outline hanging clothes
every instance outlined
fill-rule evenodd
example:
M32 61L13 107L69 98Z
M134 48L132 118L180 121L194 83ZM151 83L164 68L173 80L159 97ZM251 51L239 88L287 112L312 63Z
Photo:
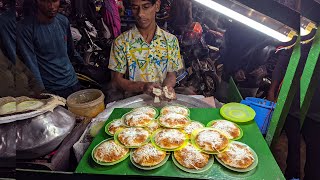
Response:
M121 24L120 15L118 9L118 7L115 0L104 0L104 7L103 18L105 24L107 25L111 32L113 38L114 38L118 37L121 33Z

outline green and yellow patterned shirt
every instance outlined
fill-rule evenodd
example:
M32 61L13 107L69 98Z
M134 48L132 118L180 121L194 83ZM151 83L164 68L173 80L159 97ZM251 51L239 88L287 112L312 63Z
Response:
M162 83L166 77L167 72L176 72L184 67L182 59L181 60L180 50L177 38L173 35L164 31L160 28L158 26L154 37L150 44L144 41L142 36L136 26L130 30L120 35L114 42L112 47L111 52L109 63L109 69L123 74L127 74L129 79L133 81L153 82L157 82Z

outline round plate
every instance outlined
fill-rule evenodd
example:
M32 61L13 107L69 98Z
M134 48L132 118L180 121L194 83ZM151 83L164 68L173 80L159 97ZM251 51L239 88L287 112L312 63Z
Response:
M179 150L186 146L188 142L188 140L187 135L180 130L179 131L183 133L185 135L185 139L184 142L180 147L172 149L168 149L159 147L155 142L155 139L154 139L156 135L159 131L163 130L164 129L159 129L157 130L152 134L150 140L151 138L151 143L158 149L164 151L174 151Z
M123 157L117 161L109 163L99 162L94 156L94 152L97 147L104 142L108 141L113 140L113 138L109 138L101 142L97 145L95 146L91 153L92 158L97 164L105 166L109 166L114 165L123 161L131 154L129 152Z
M145 142L142 143L138 146L126 146L119 141L118 139L118 135L125 129L127 128L121 128L123 129L119 129L118 132L117 130L114 136L114 141L120 145L125 147L128 148L137 148L148 143L150 140L150 132L147 130L143 128L145 130L149 133L149 135ZM133 128L135 127L130 127Z
M199 170L193 169L189 169L181 165L180 164L175 158L173 154L172 155L172 159L174 164L180 169L186 172L193 173L201 173L206 171L210 169L214 163L214 158L211 154L210 156L212 157L210 157L207 165L202 168L198 169Z
M242 138L243 136L243 130L239 127L241 126L239 126L235 123L233 123L234 125L240 129L240 133L239 137L232 139L229 140L238 140ZM213 120L209 122L206 126L207 127L211 127L212 123L216 121L222 120L224 119L220 119L216 120Z
M115 135L113 134L111 134L108 129L109 129L109 128L112 122L113 124L114 121L121 120L121 118L118 119L115 119L109 122L105 127L105 131L108 135L113 136ZM118 129L123 129L121 128L120 128ZM123 120L123 119L122 118L122 120ZM125 126L125 125L124 124L124 126Z
M204 130L207 130L208 129L217 131L223 135L227 137L225 134L218 130L213 128L211 128L205 127L207 128L202 128L194 130L191 135L191 138L190 139L192 144L198 149L205 153L210 154L217 154L225 151L226 149L227 151L228 146L224 149L218 152L216 152L206 151L200 148L195 141L195 139L198 133ZM228 143L231 141L227 138L228 139Z
M125 126L128 127L144 127L148 126L149 123L151 123L151 121L155 120L155 118L152 118L150 122L146 124L141 126L130 126L126 124L125 120L125 116L128 114L133 112L134 111L130 111L126 113L120 118L123 119L124 123Z
M163 161L161 161L158 165L150 167L145 167L138 164L134 162L132 153L133 155L133 150L131 150L130 155L130 159L132 164L136 167L143 170L152 170L160 167L166 163L169 158L170 154L171 153L167 153L167 154Z
M160 126L167 128L176 129L180 129L186 127L184 126L178 126L174 127L166 126L162 124L161 123L159 118L162 116L160 115L157 120ZM188 116L185 116L188 120L190 124L191 121L189 117Z
M221 109L220 110L220 114L226 119L235 122L245 122L252 121L254 118L256 114L254 110L250 107L246 105L238 103L229 103L224 105L223 105Z
M160 111L160 115L164 114L162 113L164 108L172 106L178 106L184 108L188 110L188 115L186 116L190 116L190 111L188 107L181 105L177 104L173 104L171 105L167 105L163 107Z
M243 169L235 168L228 165L224 164L224 162L217 157L217 154L216 157L217 161L224 166L229 169L233 171L240 172L247 172L253 170L258 164L258 157L254 150L247 145L243 143L237 141L234 141L230 143L235 143L247 146L253 153L254 158L255 160L252 165L247 168Z

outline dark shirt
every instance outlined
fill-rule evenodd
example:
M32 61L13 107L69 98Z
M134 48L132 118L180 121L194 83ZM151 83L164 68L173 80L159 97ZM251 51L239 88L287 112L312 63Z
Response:
M16 55L16 19L15 12L14 8L11 8L0 15L0 46L5 56L9 58L9 59L13 64L15 63Z
M262 49L273 42L272 39L260 32L252 28L238 22L234 21L226 23L227 29L225 35L226 46L227 50L223 53L219 61L224 64L224 73L222 77L224 81L228 81L230 77L234 75L238 70L242 69L246 72L249 73L265 63L262 59L257 59L255 56L255 52Z
M293 48L292 48L288 50L283 50L277 53L279 53L279 54L277 58L278 59L275 67L272 73L272 81L278 81L280 83L283 79L285 75L286 71L291 55L293 51Z
M35 17L27 17L18 23L17 32L17 41L18 51L26 65L31 71L40 84L48 91L53 91L66 89L75 85L78 81L75 71L71 63L70 58L75 58L79 61L83 61L76 51L74 51L73 40L71 34L69 21L65 16L58 14L50 24L41 24Z

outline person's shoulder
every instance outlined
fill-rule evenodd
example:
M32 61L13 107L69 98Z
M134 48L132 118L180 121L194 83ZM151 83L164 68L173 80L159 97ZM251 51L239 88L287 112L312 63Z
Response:
M59 13L58 13L55 18L56 18L57 22L58 20L60 24L61 23L65 25L66 26L68 26L69 22L68 18L66 16Z
M69 22L68 18L64 15L59 13L56 15L56 19L57 19L64 22Z
M130 29L120 34L115 40L115 42L119 42L120 44L120 42L129 41L132 36L133 28Z

